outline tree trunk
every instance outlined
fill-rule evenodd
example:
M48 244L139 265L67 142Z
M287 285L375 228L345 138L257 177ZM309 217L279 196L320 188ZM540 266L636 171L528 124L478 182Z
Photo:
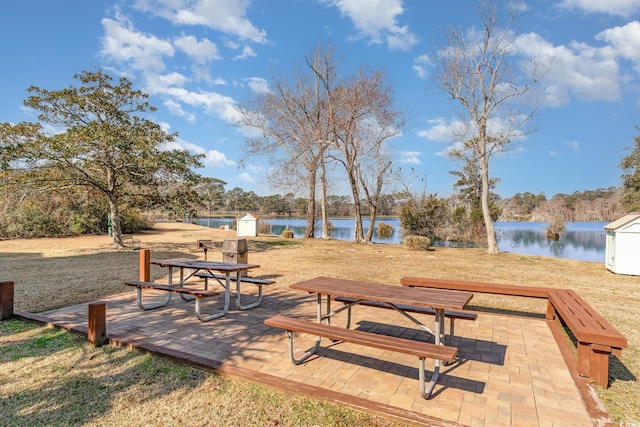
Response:
M322 194L321 201L322 223L322 238L326 240L330 239L329 232L329 223L327 215L327 188L326 173L324 161L321 160L321 190Z
M366 242L372 242L372 240L377 211L377 207L373 204L371 204L370 209L370 221L367 232L366 237Z
M307 214L307 223L305 233L303 238L315 238L315 212L316 178L316 173L314 172L309 174L309 194Z
M119 210L116 198L110 196L109 201L110 212L112 224L112 228L113 242L114 248L120 249L124 247L122 240L122 233L120 221L120 217Z
M349 178L352 189L352 193L354 200L354 240L356 243L360 243L364 241L364 236L362 222L362 208L359 195L358 182L355 176L355 168L351 168L349 172Z
M485 152L484 155L480 159L482 179L482 188L481 203L482 211L487 237L487 254L495 254L499 253L498 243L496 238L494 226L490 211L489 202L489 174L488 159ZM486 152L486 144L485 146L485 150Z

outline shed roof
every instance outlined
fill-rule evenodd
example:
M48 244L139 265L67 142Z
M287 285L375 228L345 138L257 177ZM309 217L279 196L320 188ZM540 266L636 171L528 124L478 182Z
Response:
M259 217L253 213L249 212L245 212L237 217L237 219L243 219L248 216L251 218L245 218L248 219L259 220Z
M640 220L640 212L632 212L604 226L604 230L615 230L623 227L637 220Z

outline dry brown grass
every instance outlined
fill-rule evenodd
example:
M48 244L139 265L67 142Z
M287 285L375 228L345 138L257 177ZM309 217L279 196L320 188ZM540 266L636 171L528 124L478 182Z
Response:
M629 347L624 350L621 358L613 360L611 372L615 378L609 389L595 388L616 420L640 423L640 387L636 379L640 373L640 277L612 274L600 263L502 253L490 256L480 249L458 249L444 248L423 252L408 251L398 245L360 245L344 241L294 240L270 236L249 238L249 262L260 264L259 274L275 278L278 287L286 288L292 283L320 275L399 284L400 278L406 275L574 289L627 337ZM0 242L0 258L3 267L1 279L15 281L15 310L36 311L45 308L96 299L101 296L127 291L124 282L138 276L138 251L113 250L107 236L86 236L63 239L33 239ZM181 223L158 223L156 231L139 235L143 247L152 249L152 257L184 256L203 257L195 246L196 239L210 239L221 241L234 233ZM521 313L544 313L546 302L531 299L500 297L493 295L478 295L471 301L474 307ZM209 251L209 259L221 259L220 252ZM157 278L163 272L159 269L151 272Z

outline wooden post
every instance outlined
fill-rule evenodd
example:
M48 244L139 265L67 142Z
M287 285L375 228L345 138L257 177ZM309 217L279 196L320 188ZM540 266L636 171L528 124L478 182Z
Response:
M103 345L107 342L106 333L106 304L102 302L100 303L90 303L88 307L88 340L90 344L97 347Z
M151 251L148 249L144 249L140 251L139 260L139 266L140 264L139 271L140 271L139 278L140 282L151 282L150 269L150 255Z
M8 281L0 281L0 321L8 319L13 316L14 300L14 282Z

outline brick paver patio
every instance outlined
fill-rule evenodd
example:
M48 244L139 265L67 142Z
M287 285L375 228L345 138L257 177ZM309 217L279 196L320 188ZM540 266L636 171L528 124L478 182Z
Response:
M596 424L585 407L580 392L569 371L549 326L541 319L479 313L476 321L457 321L454 345L459 348L460 362L444 368L431 400L424 400L419 393L417 361L415 357L344 343L324 341L316 356L298 367L289 361L286 335L280 330L265 326L262 321L273 315L280 314L315 319L315 296L283 290L267 290L262 305L244 312L233 309L225 317L204 323L196 319L192 302L186 302L176 295L167 307L144 312L137 307L135 291L102 299L107 304L107 331L110 339L167 354L195 363L246 376L253 380L266 382L372 411L426 424L484 426L588 426ZM354 308L353 327L413 339L429 338L395 311L358 306ZM87 304L79 304L37 314L32 317L74 329L87 330ZM303 335L296 338L296 351L303 351L312 346L315 338ZM215 298L204 301L203 312L219 310L219 301ZM332 322L339 325L344 318L339 316ZM427 361L427 369L433 368L433 361ZM432 325L432 319L424 318L425 324Z

